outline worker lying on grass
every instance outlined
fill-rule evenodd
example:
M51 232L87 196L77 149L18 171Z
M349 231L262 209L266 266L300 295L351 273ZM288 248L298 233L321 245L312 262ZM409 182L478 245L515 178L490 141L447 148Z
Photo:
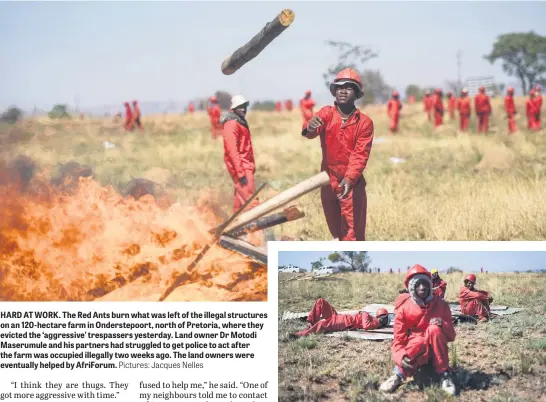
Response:
M255 162L250 130L246 118L246 114L249 103L242 95L237 95L232 98L230 112L222 119L221 124L223 124L224 154L224 160L228 171L233 181L235 189L234 191L233 212L235 212L252 196L255 191L255 184L254 180L255 168ZM259 201L255 200L249 207L251 208L256 206Z
M447 287L447 283L439 277L439 274L437 269L433 269L431 270L432 280L432 287L434 294L443 300L445 298L445 294Z
M493 301L493 299L488 292L476 289L475 285L476 283L476 276L473 274L468 274L464 279L464 283L460 289L459 298L461 313L470 316L477 316L479 321L487 321L490 317L490 305Z
M389 319L387 310L383 308L378 309L376 313L376 317L372 317L368 312L360 312L353 314L339 314L324 298L319 298L315 303L307 319L309 325L308 329L299 332L295 335L301 336L305 336L311 333L323 333L343 331L351 329L359 329L368 330L377 329L388 325Z
M366 182L363 176L363 172L366 167L371 150L374 132L373 122L368 116L360 112L355 106L355 101L363 96L363 91L359 73L347 67L339 73L330 87L330 92L335 98L334 105L322 107L314 117L307 123L303 125L302 135L310 140L320 136L323 157L321 170L328 173L330 180L330 186L324 186L321 190L321 200L327 224L333 237L342 241L365 241L367 203L366 192Z
M380 386L380 390L384 392L394 392L406 378L414 375L419 367L426 365L431 361L435 370L441 377L442 381L441 385L442 389L451 395L455 395L455 386L450 373L448 347L448 342L453 342L456 336L452 321L450 307L446 302L433 294L431 290L432 286L431 275L425 268L419 265L414 265L407 272L404 284L408 292L399 295L395 302L394 338L391 347L392 357L395 364L393 375Z

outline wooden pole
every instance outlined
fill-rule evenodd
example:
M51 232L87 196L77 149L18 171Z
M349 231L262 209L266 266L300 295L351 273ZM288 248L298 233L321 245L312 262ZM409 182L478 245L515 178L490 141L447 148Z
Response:
M285 9L270 22L266 24L264 28L248 42L246 44L239 48L230 56L223 61L221 67L223 74L227 75L231 75L241 68L244 65L254 58L289 26L294 21L295 15L293 11L288 9Z

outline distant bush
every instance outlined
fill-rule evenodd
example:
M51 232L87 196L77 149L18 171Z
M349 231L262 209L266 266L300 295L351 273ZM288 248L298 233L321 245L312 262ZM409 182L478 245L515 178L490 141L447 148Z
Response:
M252 110L261 111L271 111L275 110L275 102L271 100L267 100L269 101L264 101L262 102L258 101L256 102L251 104L250 106Z
M13 106L9 108L0 116L0 121L10 124L14 124L22 118L23 114L22 110L14 106Z
M70 116L67 110L68 108L66 104L56 104L48 114L49 119L57 119L70 118Z
M459 269L461 268L453 267L449 267L446 272L447 274L456 273L463 273L463 270Z

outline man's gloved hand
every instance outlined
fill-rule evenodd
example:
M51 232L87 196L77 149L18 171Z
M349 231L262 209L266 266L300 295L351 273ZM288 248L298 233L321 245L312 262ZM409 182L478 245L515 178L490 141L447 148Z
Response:
M408 356L404 356L401 362L402 369L403 368L409 370L413 370L414 368L414 367L411 363L411 361L409 357Z
M436 325L440 327L442 327L443 322L441 318L439 318L435 317L437 318L432 318L429 323L431 325Z
M349 182L344 179L343 179L338 188L339 188L342 190L340 194L336 195L339 200L346 198L348 194L352 188L352 186Z
M307 125L307 130L313 132L315 132L323 123L319 116L318 115L314 115L309 121Z
M248 180L246 176L242 176L244 177L239 178L239 183L243 185L244 186L246 186L248 184Z

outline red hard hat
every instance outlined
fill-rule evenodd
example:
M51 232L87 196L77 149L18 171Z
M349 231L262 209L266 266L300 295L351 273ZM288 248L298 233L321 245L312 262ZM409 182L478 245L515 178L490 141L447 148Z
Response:
M476 283L476 276L473 274L469 274L465 276L464 281L469 281L473 283Z
M210 102L214 103L217 102L217 97L215 96L211 96L210 98Z
M462 91L462 93L466 94L467 92L468 94L468 90L465 88L463 88Z
M354 70L350 68L346 68L339 72L334 81L330 86L330 91L333 96L335 96L336 88L337 86L342 85L346 83L350 83L354 84L357 88L357 92L356 96L357 100L363 96L363 92L361 80L359 74Z
M416 264L411 267L410 268L407 272L404 283L406 288L408 287L410 279L414 276L418 274L424 274L430 278L431 278L431 274L430 273L427 269L422 266L418 264Z
M514 88L510 87L509 86L507 90L509 93L513 93L514 92Z
M392 96L396 97L400 96L399 95L398 91L393 91Z
M479 92L483 92L481 93L485 92L485 87L481 86L480 88L479 86Z
M384 308L379 308L376 312L376 317L382 316L384 315L388 315L388 311Z
M442 92L443 91L439 88L438 88L434 91L438 94L441 94Z
M529 95L535 95L535 90L530 90L529 93Z
M129 102L124 102L124 106L129 106Z
M311 95L312 92L310 90L306 90L308 91L305 91L305 94L306 96Z

